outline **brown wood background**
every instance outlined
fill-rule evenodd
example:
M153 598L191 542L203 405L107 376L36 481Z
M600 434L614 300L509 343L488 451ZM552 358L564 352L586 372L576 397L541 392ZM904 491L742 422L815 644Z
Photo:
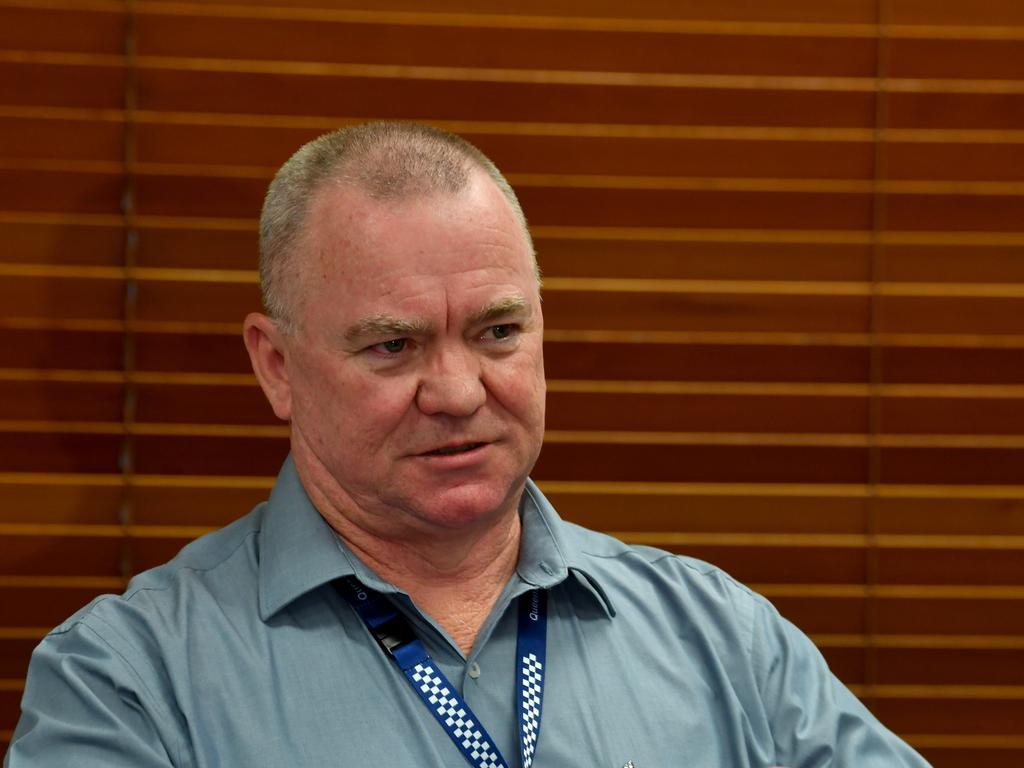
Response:
M272 170L305 139L352 121L382 117L423 119L466 135L508 172L534 227L546 284L550 432L535 476L566 516L619 536L712 560L766 594L815 639L837 672L882 718L939 766L1024 765L1024 5L1015 0L756 0L742 4L703 0L338 0L183 2L160 0L0 0L0 741L10 739L29 652L48 628L99 592L120 590L129 574L165 560L189 539L240 515L266 494L287 440L254 384L239 336L240 318L257 305L255 217Z

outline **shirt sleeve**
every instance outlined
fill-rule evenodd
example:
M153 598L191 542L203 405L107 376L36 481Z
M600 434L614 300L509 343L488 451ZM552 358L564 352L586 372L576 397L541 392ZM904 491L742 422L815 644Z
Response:
M763 701L775 744L777 764L789 768L839 768L843 766L862 768L929 768L929 764L904 742L880 723L854 695L832 674L820 653L807 636L779 615L769 603L759 601L755 616L752 653Z
M169 715L163 713L146 689L146 681L113 646L83 622L76 622L49 635L33 652L22 702L22 715L14 732L4 763L4 768L159 768L189 765L173 759L165 743Z

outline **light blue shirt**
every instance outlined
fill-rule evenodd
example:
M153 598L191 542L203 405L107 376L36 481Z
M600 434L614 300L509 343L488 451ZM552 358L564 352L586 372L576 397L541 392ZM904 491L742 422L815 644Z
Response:
M8 768L289 767L412 767L469 765L330 581L352 574L368 587L387 594L407 616L429 652L481 720L513 768L518 765L514 669L517 596L536 586L549 590L548 670L536 768L619 768L631 759L638 768L738 768L855 766L859 768L919 768L927 763L885 728L832 676L815 647L764 600L710 565L650 548L636 547L562 521L532 482L522 502L523 536L517 572L495 606L467 659L433 619L420 613L409 598L373 574L341 543L310 502L289 459L268 501L231 526L191 543L170 562L133 579L124 595L98 598L48 635L33 654L19 723L4 763Z

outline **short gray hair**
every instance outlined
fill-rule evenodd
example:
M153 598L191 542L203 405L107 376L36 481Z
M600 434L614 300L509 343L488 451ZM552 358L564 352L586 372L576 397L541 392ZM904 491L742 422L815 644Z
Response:
M512 188L493 162L474 146L462 138L434 127L410 122L379 121L366 123L330 132L304 145L280 168L270 185L262 208L259 237L260 261L260 285L264 311L286 331L295 329L295 287L298 282L299 268L294 257L295 248L305 229L310 203L314 195L325 183L333 181L354 186L377 199L390 200L440 193L453 194L467 187L474 167L483 170L504 195L524 233L532 256L533 246L525 216Z

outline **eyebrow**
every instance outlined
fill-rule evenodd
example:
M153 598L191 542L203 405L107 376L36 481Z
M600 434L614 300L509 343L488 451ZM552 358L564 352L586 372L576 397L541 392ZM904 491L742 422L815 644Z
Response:
M513 314L527 312L530 306L522 295L512 295L487 304L469 317L468 325L474 326L486 323L490 321L500 319Z
M384 314L378 314L363 318L348 328L344 333L344 338L351 343L367 338L393 338L411 335L421 335L429 332L432 327L429 322L400 318Z
M402 318L385 314L376 314L361 319L349 327L343 334L344 339L350 343L359 342L367 338L396 338L405 336L430 334L434 327L429 321ZM475 326L529 310L529 303L521 295L511 295L485 305L471 315L468 320L468 326Z

